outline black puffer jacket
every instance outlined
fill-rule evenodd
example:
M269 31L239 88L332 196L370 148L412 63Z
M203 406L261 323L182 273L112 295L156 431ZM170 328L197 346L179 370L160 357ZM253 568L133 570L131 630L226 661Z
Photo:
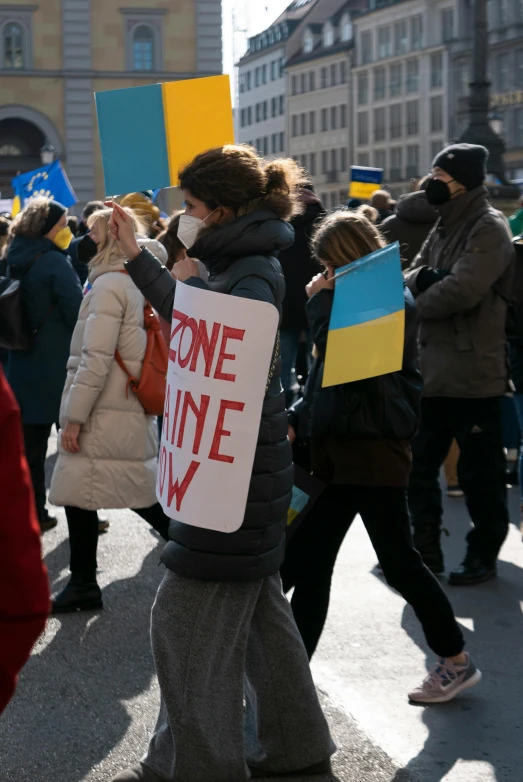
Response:
M411 440L417 432L419 420L422 389L422 380L418 364L417 323L415 303L411 293L405 288L405 314L406 318L403 366L401 371L351 383L323 388L322 381L329 325L333 301L333 292L324 290L312 297L307 306L307 313L314 342L318 354L309 377L303 397L289 413L290 424L301 437L347 436L357 438L385 438L401 440Z
M265 399L248 499L243 525L236 533L228 534L197 528L175 521L170 524L170 539L161 558L167 567L182 576L213 581L252 581L265 578L278 572L284 558L286 517L292 491L294 473L291 448L287 436L287 420L278 364ZM189 251L190 256L202 260L211 274L207 284L197 277L187 280L188 284L218 292L271 303L281 310L285 286L280 264L273 254L293 243L293 228L271 212L259 211L239 218L205 235ZM145 297L167 321L171 321L176 283L167 270L150 252L144 250L137 258L126 264L128 272Z
M439 218L439 214L427 200L425 191L419 191L402 196L399 201L396 213L383 221L380 225L380 230L389 244L399 241L403 267L408 268L421 249L431 230Z

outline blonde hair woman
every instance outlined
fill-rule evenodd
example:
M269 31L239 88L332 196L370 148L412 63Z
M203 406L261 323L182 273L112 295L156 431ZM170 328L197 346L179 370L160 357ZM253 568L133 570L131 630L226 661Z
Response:
M129 371L139 378L146 346L146 333L144 327L144 298L124 270L126 257L108 232L109 210L94 212L88 222L91 236L99 251L90 263L89 278L92 288L84 298L72 339L60 415L59 455L53 474L50 497L53 504L65 506L71 549L70 569L72 574L69 583L53 602L53 613L59 613L103 607L101 592L96 580L98 529L97 509L132 508L167 539L169 521L156 500L157 438L156 418L147 414L134 394L127 390L127 377L114 358L117 349ZM155 242L141 241L157 252L164 250ZM140 230L139 222L130 214L136 232Z
M422 625L428 645L441 659L421 686L410 693L411 700L422 702L445 702L477 682L482 676L463 649L464 639L447 598L435 576L427 569L413 545L407 499L407 490L412 460L410 443L418 428L422 385L418 364L416 311L412 295L405 288L405 309L406 321L403 366L399 372L332 387L321 386L332 305L335 270L384 247L385 243L377 228L363 216L349 212L336 212L325 219L312 239L315 257L325 267L325 275L317 275L307 287L308 296L307 315L315 346L316 358L302 399L289 411L290 435L310 439L313 473L327 484L325 491L290 542L282 572L285 592L295 587L291 605L309 656L313 656L327 616L331 579L338 551L355 517L361 515L387 581L411 604ZM342 357L349 363L351 356Z

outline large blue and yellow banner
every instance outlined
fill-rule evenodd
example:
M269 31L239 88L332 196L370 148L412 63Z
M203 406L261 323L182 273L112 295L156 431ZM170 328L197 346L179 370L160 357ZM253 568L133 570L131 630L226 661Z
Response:
M375 168L358 166L351 166L351 182L349 190L349 197L364 200L369 200L374 192L381 187L383 179L383 169L379 168Z
M30 199L40 196L56 200L66 207L76 204L78 200L60 161L56 160L52 163L37 169L27 172L16 177L12 181L12 187L14 191L14 196L12 210L12 217L21 211Z
M324 387L342 384L399 371L403 362L404 336L405 326L404 291L399 242L377 251L336 271L334 298L329 330L323 380Z
M221 75L95 93L106 192L108 196L151 189L167 188L178 184L178 171L198 154L210 148L234 142L234 129L229 76Z

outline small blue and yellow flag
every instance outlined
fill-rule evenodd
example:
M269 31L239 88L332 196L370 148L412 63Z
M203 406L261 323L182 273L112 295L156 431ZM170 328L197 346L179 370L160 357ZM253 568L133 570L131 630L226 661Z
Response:
M364 200L369 200L374 192L380 188L383 180L383 169L379 168L375 168L358 166L351 166L351 181L349 189L349 197Z
M337 270L336 274L334 298L329 329L322 387L337 385L399 371L403 362L405 319L404 288L400 256L399 243L395 243Z

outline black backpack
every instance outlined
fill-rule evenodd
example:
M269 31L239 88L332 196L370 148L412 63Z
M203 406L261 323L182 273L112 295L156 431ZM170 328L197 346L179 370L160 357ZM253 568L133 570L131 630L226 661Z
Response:
M15 278L0 276L0 347L12 350L28 350L31 346L35 335L44 324L49 316L51 309L41 324L36 328L31 328L28 323L22 297L22 280L43 253L39 251L22 272L19 278Z
M506 334L508 340L523 340L523 237L515 237L513 243L515 254L515 258L513 266L513 273L511 281L511 295L507 295L499 286L497 282L492 288L508 305L507 311Z

